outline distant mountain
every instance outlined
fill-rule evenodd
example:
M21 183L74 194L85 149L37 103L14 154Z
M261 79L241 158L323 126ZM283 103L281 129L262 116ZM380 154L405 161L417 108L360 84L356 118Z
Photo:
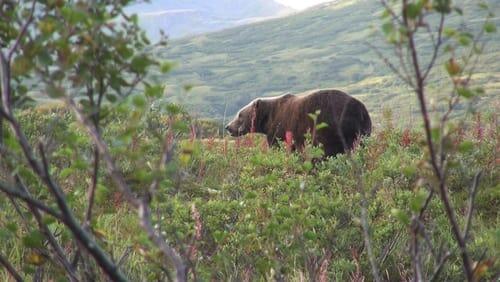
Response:
M293 11L293 10L271 0L153 0L149 3L142 3L134 5L127 9L128 13L137 13L139 16L140 24L148 33L153 39L157 38L159 33L159 29L163 29L169 37L174 38L218 30L264 19L284 15Z
M168 86L167 98L181 103L198 116L211 117L231 116L242 106L256 97L277 95L286 92L297 92L318 88L338 88L356 96L365 102L373 115L380 115L385 108L393 109L395 115L401 115L401 120L412 119L407 114L419 110L416 101L410 90L398 80L369 46L368 42L376 46L389 58L394 59L394 53L381 37L373 34L376 29L380 30L382 9L378 0L340 0L332 3L321 5L293 15L185 39L171 41L168 46L154 50L157 57L177 63L177 67L168 75L155 74L157 79ZM479 63L480 67L474 81L486 90L487 95L477 102L490 107L495 104L499 107L498 100L500 93L500 36L494 34L491 38L486 51ZM464 17L451 16L446 23L478 30L485 15L475 1L455 1L455 5L464 6ZM441 85L448 85L448 78L440 61L432 75L434 94L448 93ZM420 44L418 49L430 51L430 46ZM183 85L195 86L186 94ZM439 101L438 96L433 96L433 101ZM496 18L497 26L500 21Z

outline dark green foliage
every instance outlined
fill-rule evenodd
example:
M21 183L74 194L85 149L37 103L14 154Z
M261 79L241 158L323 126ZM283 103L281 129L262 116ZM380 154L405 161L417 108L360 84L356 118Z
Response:
M319 266L327 259L327 277L332 280L350 280L359 265L362 277L371 278L361 233L359 203L360 199L351 160L344 155L321 162L310 172L304 164L304 157L297 153L287 153L285 149L268 149L261 138L250 136L241 140L209 138L192 142L188 139L178 142L179 169L168 172L170 176L162 182L153 206L157 230L166 234L168 240L196 265L195 272L200 280L268 279L279 274L294 280L300 277L317 277L321 271ZM419 131L395 129L388 125L374 133L353 155L355 161L362 165L364 186L370 197L368 210L372 226L373 245L382 271L395 280L404 279L411 268L407 250L408 233L406 220L422 203L427 184L421 182L430 172L428 167L420 161L424 153L419 145L422 140ZM500 176L492 155L498 130L489 118L480 125L484 134L481 139L474 135L475 124L470 124L465 135L456 134L457 147L463 148L449 161L457 163L449 168L450 187L457 210L464 210L467 196L467 189L476 170L483 167L484 175L478 192L477 215L473 228L470 250L475 259L479 259L485 249L487 258L499 255L496 247L499 243L496 228L498 212L494 207L500 202L495 181ZM102 186L98 191L93 227L107 249L119 255L129 246L133 252L125 262L126 273L133 281L145 278L156 279L163 276L154 248L139 229L134 215L120 199L108 178L104 177ZM155 130L143 130L135 142L135 137L125 138L125 143L117 143L115 148L120 165L124 168L137 193L149 185L149 176L140 169L156 161L160 145ZM434 228L430 239L437 245L454 246L439 200L434 198L425 221ZM75 209L80 211L85 205L85 172L76 170L68 174L56 173L61 180ZM66 124L72 124L72 118L61 111L50 110L23 115L22 121L28 129L35 120L44 120L30 136L35 139L51 132L51 123L64 118ZM105 136L119 136L134 114L112 113L106 120ZM168 126L168 112L153 111L138 119L136 127L146 129L145 124L158 119L157 129ZM453 250L453 255L441 278L447 280L460 280L462 276L457 252ZM9 234L25 229L21 227L8 229L2 237L7 246L15 247L11 258L20 257L25 249ZM64 141L67 136L80 135L78 127L62 126L52 140L57 144ZM52 155L59 160L54 170L64 169L75 156L67 155L61 149ZM74 146L83 160L91 155L88 142L76 142ZM140 146L141 155L125 159L118 156L133 146ZM10 212L1 216L13 216ZM489 269L485 275L493 275Z

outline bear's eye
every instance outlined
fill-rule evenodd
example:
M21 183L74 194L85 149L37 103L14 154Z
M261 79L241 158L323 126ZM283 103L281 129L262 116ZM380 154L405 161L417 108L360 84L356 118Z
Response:
M241 118L242 115L240 114L242 113L238 114L238 118Z

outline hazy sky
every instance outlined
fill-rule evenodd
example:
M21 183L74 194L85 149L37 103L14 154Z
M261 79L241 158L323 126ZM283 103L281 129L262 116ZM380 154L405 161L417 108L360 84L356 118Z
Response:
M333 0L275 0L275 1L291 7L297 9L303 9L322 3L331 1Z

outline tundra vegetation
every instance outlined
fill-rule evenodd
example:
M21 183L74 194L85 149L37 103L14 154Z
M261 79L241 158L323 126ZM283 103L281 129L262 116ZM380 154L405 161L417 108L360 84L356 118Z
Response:
M493 108L471 109L464 115L454 115L455 108L485 95L471 75L480 67L477 63L486 43L485 39L497 30L487 5L479 4L484 11L483 29L475 32L447 23L446 18L464 12L448 0L382 1L381 31L397 55L387 57L374 46L374 51L415 93L422 119L406 128L395 127L389 109L373 133L356 150L312 165L311 160L321 154L321 149L309 145L301 152L289 153L287 141L278 149L269 149L258 135L233 140L212 135L202 140L199 131L215 132L210 123L193 120L181 106L161 101L163 88L149 71L168 73L173 64L157 61L148 51L151 45L137 24L137 18L122 13L129 1L68 2L67 1L0 1L0 79L1 97L0 124L0 280L68 281L213 280L375 281L388 280L478 281L499 279L499 226L498 114ZM440 91L447 93L444 112L430 112L429 103L433 96L428 80L440 68L448 73ZM48 97L60 101L31 106L27 90L41 86ZM416 42L428 40L433 52L422 52Z

